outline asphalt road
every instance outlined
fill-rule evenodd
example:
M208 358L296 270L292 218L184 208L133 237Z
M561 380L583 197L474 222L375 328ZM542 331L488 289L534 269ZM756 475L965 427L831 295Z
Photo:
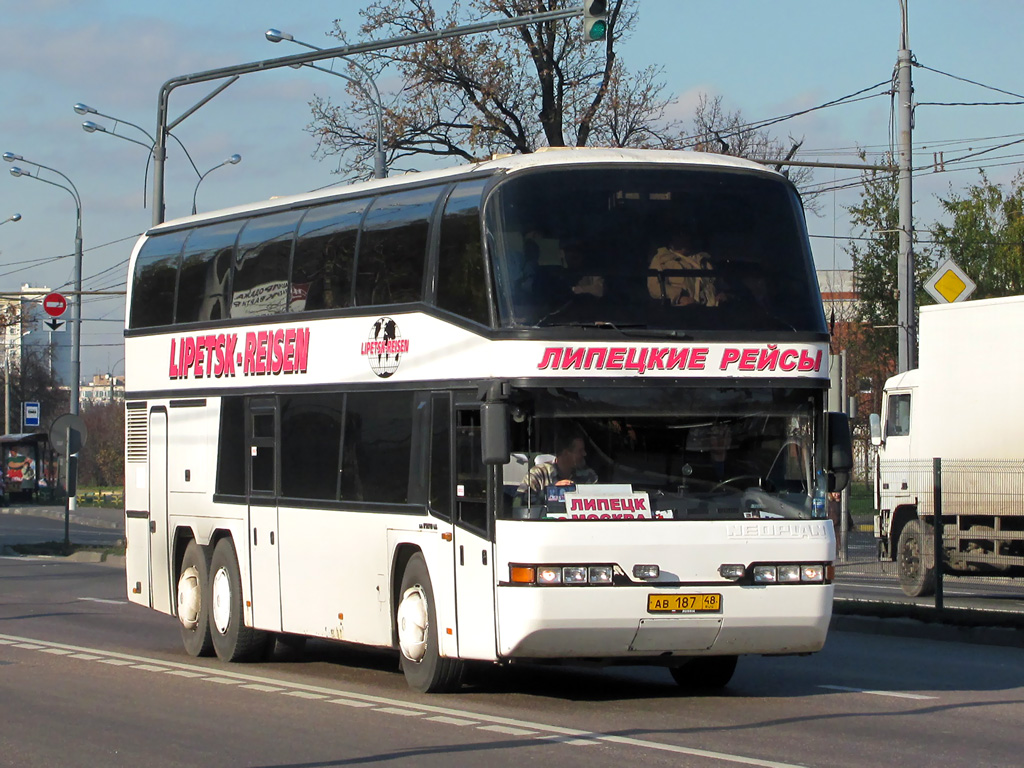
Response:
M553 764L570 768L641 764L647 766L853 766L934 763L946 766L1018 766L1024 747L1024 650L833 631L824 651L811 657L744 657L731 686L716 696L683 695L664 670L639 668L597 669L522 667L478 672L460 694L425 696L409 692L391 653L363 651L339 644L313 643L302 662L225 665L214 659L192 659L180 648L176 620L127 603L120 568L48 559L1 557L0 562L0 765L307 766L402 764L432 766Z

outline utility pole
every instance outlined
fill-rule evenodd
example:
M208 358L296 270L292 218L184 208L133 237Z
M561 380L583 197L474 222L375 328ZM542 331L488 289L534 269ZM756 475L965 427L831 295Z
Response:
M900 0L902 26L897 68L898 134L899 247L897 277L898 301L898 371L902 372L917 367L915 294L913 238L912 159L913 94L911 71L912 65L912 55L909 49L908 20L908 0Z

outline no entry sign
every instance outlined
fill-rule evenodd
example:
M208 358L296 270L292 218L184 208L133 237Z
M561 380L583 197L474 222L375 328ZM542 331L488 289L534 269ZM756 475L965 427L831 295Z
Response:
M47 315L57 318L63 315L67 308L67 300L62 294L54 292L45 296L43 300L43 308Z

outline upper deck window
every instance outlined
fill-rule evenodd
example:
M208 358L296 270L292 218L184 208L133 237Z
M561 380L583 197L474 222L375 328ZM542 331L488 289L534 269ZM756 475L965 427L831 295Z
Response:
M826 332L798 197L785 181L748 172L686 168L605 168L573 166L525 174L502 183L487 208L487 233L496 242L495 264L500 324L509 327L610 323L618 327L695 331L742 330Z
M442 220L437 275L436 302L439 307L486 325L490 324L486 278L481 239L480 214L481 195L487 180L478 180L460 184L453 190L446 203Z
M294 233L303 211L288 211L248 220L239 238L233 276L230 315L234 318L279 314L287 311L289 270Z
M363 224L359 248L356 281L356 305L390 304L421 301L423 297L423 280L427 246L429 221L442 187L430 187L382 195L374 201Z
M129 324L129 328L143 328L170 324L173 320L175 288L181 251L187 235L185 230L149 238L142 247L136 261L134 273Z
M243 222L237 220L217 223L197 228L190 233L182 255L176 302L175 323L217 320L228 317L227 304L227 294L235 243L238 233Z
M291 284L291 311L307 311L348 307L352 305L353 276L359 226L370 200L354 199L317 207L308 212L300 225L293 262Z

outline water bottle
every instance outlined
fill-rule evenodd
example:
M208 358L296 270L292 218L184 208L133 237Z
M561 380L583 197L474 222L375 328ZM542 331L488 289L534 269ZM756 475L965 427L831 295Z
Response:
M812 500L812 518L824 518L827 516L826 507L826 480L825 473L819 468L816 474Z

